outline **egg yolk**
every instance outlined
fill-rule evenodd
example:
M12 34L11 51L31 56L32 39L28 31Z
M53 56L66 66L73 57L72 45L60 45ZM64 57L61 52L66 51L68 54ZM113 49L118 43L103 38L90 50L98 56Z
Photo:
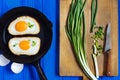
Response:
M18 32L22 32L26 30L27 28L27 23L24 21L20 21L16 23L15 28Z
M30 42L26 40L22 40L24 41L21 41L19 45L22 50L28 50L30 47Z

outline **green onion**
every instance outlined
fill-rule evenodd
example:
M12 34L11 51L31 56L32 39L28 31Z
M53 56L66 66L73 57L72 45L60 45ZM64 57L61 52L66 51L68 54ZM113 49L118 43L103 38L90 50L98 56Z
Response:
M92 36L93 42L93 54L92 54L95 68L96 76L98 79L99 77L99 73L98 69L97 58L96 60L97 56L99 56L102 52L103 48L101 44L99 44L99 41L103 40L104 36L104 34L103 27L99 26L101 27L96 27L94 28L98 30L95 32L94 33L93 38Z
M36 44L36 42L34 41L32 41L32 46L35 46Z
M16 43L12 46L15 47L19 44Z
M70 7L69 13L67 18L66 27L66 33L71 43L71 46L73 46L75 56L78 63L80 67L88 78L93 80L97 80L98 79L94 76L89 67L88 64L86 56L85 47L85 23L84 8L87 0L84 0L84 3L83 0L72 0Z
M93 32L94 25L96 25L96 18L98 7L98 0L92 0L91 9L91 27L90 32Z
M93 54L92 54L95 68L96 76L98 79L99 77L99 72L98 68L97 59L96 59L99 54L100 56L100 50L102 50L102 46L98 44L100 43L98 42L101 37L101 41L102 39L102 32L103 34L102 30L104 29L100 28L99 28L97 32L95 32L93 38L92 36L93 40L93 43L94 41L93 46ZM91 7L91 25L90 32L93 33L93 30L96 24L96 18L98 6L98 0L92 0Z
M99 73L97 60L97 56L94 54L92 54L95 67L95 69L96 77L99 78Z
M34 25L29 22L28 23L29 28L32 28Z

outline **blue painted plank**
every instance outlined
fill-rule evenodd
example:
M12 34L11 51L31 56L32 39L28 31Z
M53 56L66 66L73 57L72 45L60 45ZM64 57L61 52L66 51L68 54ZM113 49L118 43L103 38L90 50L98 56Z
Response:
M24 79L20 76L23 76L23 73L17 74L12 73L10 68L11 64L8 65L4 67L3 68L3 73L4 71L3 76L3 80L9 80L7 79L12 80L16 80L16 78L23 80L21 79ZM21 5L21 0L11 1L13 0L9 0L5 1L7 0L2 0L2 4L1 2L2 7L1 10L2 14L6 13L7 11L15 7L17 7Z
M35 7L34 1L35 2L34 0L23 0L22 5L26 6Z
M55 3L56 5L56 0L50 0L52 1L47 0L43 0L43 12L52 23L53 25L53 35L52 44L50 49L46 55L44 57L41 62L43 65L42 66L45 72L45 73L47 76L49 80L55 79L56 80L56 78L54 77L56 73L56 69L57 69L55 65L56 65L55 62L56 61L57 61L55 57L57 53L56 53L55 49L57 48L55 48L56 44L56 7Z
M21 6L21 0L6 0L8 1L4 0L1 0L2 2L1 6L2 4L2 14L3 14L9 10L15 7L17 7Z
M24 80L39 80L39 78L35 68L31 65L26 65L24 69ZM42 0L22 0L22 6L26 6L30 7L35 8L40 11L42 11Z
M26 64L23 72L24 72L23 75L24 79L22 80L39 80L39 79L38 75L34 66L29 64Z
M11 66L12 61L10 64L3 68L5 69L3 69L4 75L4 80L16 80L17 78L23 80L23 77L20 76L23 76L23 72L22 72L18 74L13 73L10 68Z
M27 6L35 8L41 11L42 11L42 1L44 0L22 0L22 6Z
M43 3L42 5L43 1L44 0L35 0L35 8L36 8L40 11L42 12L43 8Z
M46 74L49 80L54 80L52 79L57 80L66 80L64 79L69 80L77 80L80 78L76 77L60 77L59 74L59 37L58 39L59 35L59 23L58 25L59 21L58 23L59 19L59 12L58 14L59 10L59 1L55 0L50 0L52 1L47 0L43 0L43 12L48 18L49 19L52 21L53 25L53 39L51 47L49 51L46 55L42 60L43 65L41 66L43 67Z
M0 18L3 13L2 12L2 6L3 2L4 1L0 0Z

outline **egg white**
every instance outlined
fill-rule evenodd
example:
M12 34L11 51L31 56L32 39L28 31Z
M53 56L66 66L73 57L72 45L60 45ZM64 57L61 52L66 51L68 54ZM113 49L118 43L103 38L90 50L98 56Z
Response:
M31 34L38 34L40 31L40 26L38 22L33 18L29 16L21 16L17 18L9 24L8 28L8 32L13 35L18 35ZM15 28L16 23L20 21L25 21L26 23L31 22L29 23L33 25L33 27L31 28L28 27L25 31L21 32L17 31Z
M21 38L15 37L17 38L13 38L9 40L9 45L8 43L10 51L14 54L17 55L34 55L38 53L40 49L40 38L36 37L19 37ZM30 41L30 48L27 50L23 50L19 47L19 43L24 40L26 40ZM32 46L32 41L35 41L36 43L36 45L34 46ZM12 46L15 45L16 44L16 46Z

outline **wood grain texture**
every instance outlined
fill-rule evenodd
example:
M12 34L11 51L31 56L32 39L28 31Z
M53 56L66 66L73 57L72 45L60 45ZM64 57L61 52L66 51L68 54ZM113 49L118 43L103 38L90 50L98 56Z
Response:
M60 62L59 74L62 76L83 76L85 77L80 68L78 66L75 59L74 54L72 51L71 46L67 37L65 30L66 19L68 14L69 7L71 2L71 0L60 0L60 56L59 60ZM97 20L97 25L100 25L104 27L109 23L111 23L111 31L112 45L111 54L112 58L111 63L113 65L109 66L111 67L111 75L116 76L118 75L118 1L116 0L98 0L98 7ZM85 10L86 32L86 42L85 40L87 58L90 68L94 74L94 67L92 59L92 45L91 34L89 33L90 27L90 22L91 16L90 18L91 12L91 0L88 0L86 5ZM97 58L98 59L99 73L102 76L104 73L105 68L106 64L104 63L105 61L105 57L103 53L102 55ZM85 78L83 79L86 80Z

